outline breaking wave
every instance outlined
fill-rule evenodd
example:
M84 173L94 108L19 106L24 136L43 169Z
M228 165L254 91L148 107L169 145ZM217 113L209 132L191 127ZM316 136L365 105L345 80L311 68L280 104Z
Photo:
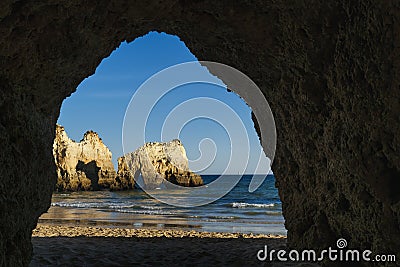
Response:
M250 203L239 202L235 202L230 204L230 206L233 208L268 208L273 207L276 205L273 203L266 204L256 203Z

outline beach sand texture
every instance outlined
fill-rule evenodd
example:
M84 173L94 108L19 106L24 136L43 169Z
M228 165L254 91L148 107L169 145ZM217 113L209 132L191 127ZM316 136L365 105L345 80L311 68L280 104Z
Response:
M142 229L112 228L81 226L70 226L48 225L39 224L33 232L33 259L30 266L317 266L304 263L282 263L260 262L255 254L267 244L269 249L285 249L286 240L285 236L243 234L233 233L214 233L165 229Z

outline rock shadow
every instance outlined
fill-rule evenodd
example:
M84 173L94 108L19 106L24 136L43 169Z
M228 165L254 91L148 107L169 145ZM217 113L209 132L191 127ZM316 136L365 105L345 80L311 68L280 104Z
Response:
M91 181L91 188L94 190L98 190L99 188L99 183L98 185L99 177L99 171L101 168L97 166L97 164L95 160L93 160L87 163L83 163L85 162L79 160L76 166L76 171L80 171L85 173L86 177Z

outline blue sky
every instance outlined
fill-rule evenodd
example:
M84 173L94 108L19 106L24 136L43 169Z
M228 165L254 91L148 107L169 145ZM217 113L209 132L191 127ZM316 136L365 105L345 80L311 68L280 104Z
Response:
M235 144L236 151L246 151L247 142L237 133L241 128L238 118L247 131L250 150L250 159L246 173L265 173L265 166L255 171L261 150L251 119L251 110L240 97L233 93L227 92L223 83L211 74L203 67L199 65L198 70L201 75L207 76L217 84L196 83L178 87L167 94L156 104L149 115L145 129L137 129L137 131L146 130L146 141L168 141L174 138L179 138L185 147L191 168L204 174L221 173L227 165L232 151L231 144ZM114 165L116 165L117 158L123 154L122 141L122 128L126 110L132 97L141 84L153 75L166 68L176 64L198 60L177 36L168 35L164 33L151 32L146 35L137 39L130 43L123 42L109 57L103 60L96 70L95 74L84 80L78 87L76 92L66 99L63 103L58 123L64 126L70 138L79 141L87 130L92 130L97 132L112 152ZM195 118L196 114L214 114L224 123L219 123L215 120L203 117L194 119L183 125L179 132L173 127L163 127L164 121L185 121L190 115ZM237 154L231 158L232 163L228 173L237 173L243 160L242 156ZM139 105L131 108L136 116L146 116ZM224 107L219 109L220 101L226 104L235 114L234 116ZM261 166L269 164L262 153ZM215 159L210 166L203 164L215 156ZM135 118L124 124L130 123L134 132ZM137 142L128 149L133 150L142 143ZM200 157L204 162L196 161ZM174 117L171 116L175 109Z

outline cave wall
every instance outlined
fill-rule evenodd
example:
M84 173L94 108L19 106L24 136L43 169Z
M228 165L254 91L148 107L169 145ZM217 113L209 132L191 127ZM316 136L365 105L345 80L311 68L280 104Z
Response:
M124 40L131 41L153 30L178 35L198 58L228 64L244 72L261 87L275 116L278 138L274 167L288 232L288 244L292 247L324 248L333 245L338 237L347 238L350 247L369 248L379 253L400 251L400 166L399 113L400 109L399 68L399 4L395 1L252 1L248 0L228 1L84 1L62 0L23 1L3 0L0 4L0 207L0 265L27 265L31 254L30 235L40 214L48 209L56 178L51 151L56 121L62 101L73 92L81 81L92 74L102 59L106 57Z

